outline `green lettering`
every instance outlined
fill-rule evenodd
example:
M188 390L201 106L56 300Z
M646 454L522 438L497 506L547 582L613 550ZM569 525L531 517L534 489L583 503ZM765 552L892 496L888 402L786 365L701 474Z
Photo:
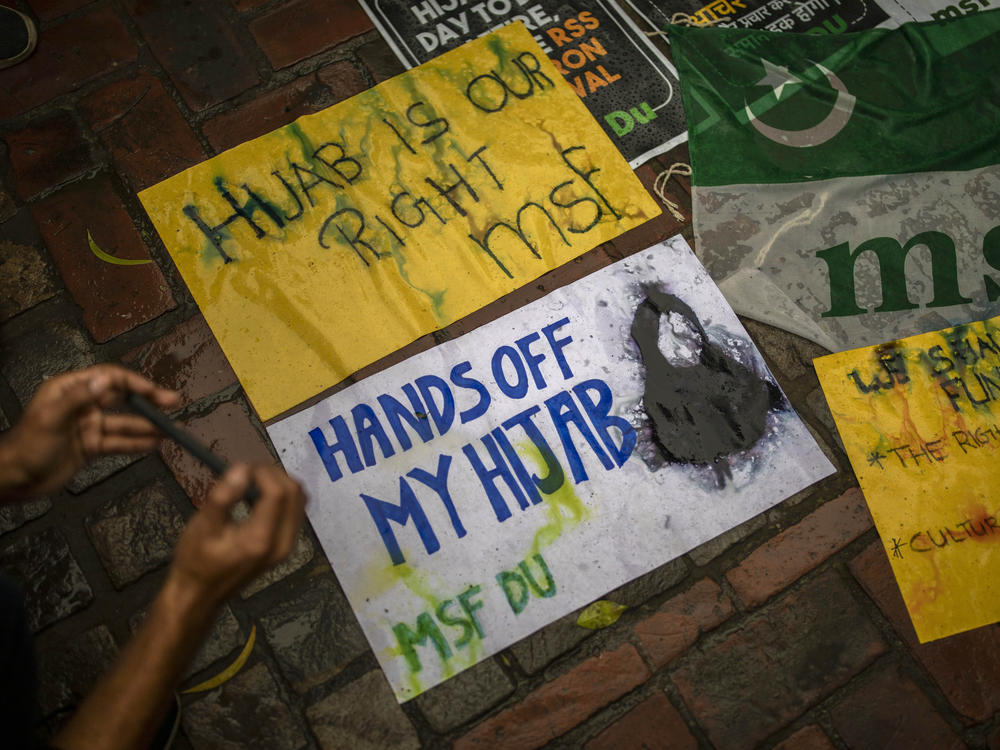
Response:
M481 639L485 634L476 615L475 611L483 608L484 604L482 601L472 601L472 597L479 593L482 588L478 585L474 585L467 589L458 596L459 602L463 610L471 622L476 632ZM459 646L464 644L455 644Z
M943 307L972 302L970 298L964 297L959 290L957 259L954 243L948 235L935 231L927 231L916 235L902 247L894 238L880 237L863 242L852 253L847 242L815 253L827 263L830 286L830 308L821 317L838 317L862 314L867 311L856 303L855 268L858 257L867 250L873 252L878 260L883 303L873 311L882 312L908 310L920 307L908 298L905 271L905 261L910 250L919 245L927 246L931 255L931 268L934 297L927 307Z
M416 618L417 632L413 632L406 623L399 623L393 626L393 631L411 672L415 673L421 671L422 667L419 657L414 647L416 645L424 646L429 636L442 662L451 657L452 651L433 618L427 612L423 612Z
M556 592L556 585L552 576L542 556L536 553L532 557L545 576L546 585L544 589L539 586L534 576L529 569L526 561L519 563L519 568L535 596L546 598L553 596Z
M511 571L502 571L496 575L496 579L502 588L509 604L512 610L515 614L519 614L527 604L529 592L524 580L518 573ZM519 589L516 593L510 587L515 584Z

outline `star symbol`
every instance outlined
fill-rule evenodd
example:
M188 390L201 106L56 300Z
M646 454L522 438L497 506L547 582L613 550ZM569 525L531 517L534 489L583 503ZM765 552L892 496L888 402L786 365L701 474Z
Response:
M877 464L880 469L884 469L882 462L887 456L876 449L869 453L867 457L868 465L871 466Z
M761 58L766 74L756 85L764 85L772 87L777 100L781 99L785 86L792 84L802 84L805 82L793 73L786 67L775 64L766 59Z

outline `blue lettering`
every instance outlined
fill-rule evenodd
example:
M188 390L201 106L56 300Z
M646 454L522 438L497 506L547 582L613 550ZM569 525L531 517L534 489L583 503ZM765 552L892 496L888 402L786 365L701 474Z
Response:
M359 446L366 466L372 467L375 463L373 439L377 441L384 457L388 458L396 453L374 411L368 404L360 403L353 408L351 412L353 417Z
M549 398L545 402L565 451L574 480L577 484L588 479L579 454L569 434L569 424L574 423L606 470L610 470L615 465L603 450L587 423L583 415L568 392L562 391Z
M496 485L498 479L502 479L507 485L522 509L528 508L528 504L518 483L505 462L500 450L492 436L488 434L483 436L481 440L493 460L494 468L487 468L471 443L465 445L462 449L483 486L499 522L503 522L512 515L502 494Z
M535 387L540 390L546 388L546 383L543 377L539 366L546 358L544 354L533 354L530 349L530 345L541 338L538 333L532 333L515 341L516 344L524 360L531 372L534 381Z
M402 389L411 404L409 410L394 397L387 394L378 395L377 401L382 408L395 435L403 451L409 450L413 445L409 435L402 425L403 420L414 430L424 443L429 442L433 437L431 425L426 413L426 409L411 384L405 384Z
M364 467L359 457L356 445L344 419L339 415L328 421L333 428L337 439L333 444L328 443L321 429L317 427L309 431L309 435L326 469L331 481L335 482L341 478L342 473L336 458L336 453L341 452L351 472L356 473L362 471Z
M557 362L559 364L563 377L567 380L573 377L572 371L568 364L563 349L574 340L570 336L560 339L555 339L555 331L560 328L569 324L569 318L565 317L560 320L553 323L543 328L542 332L552 349Z
M612 391L606 382L598 379L590 379L575 385L573 391L579 400L606 448L620 468L630 456L635 448L637 437L634 428L623 418L609 414L613 404ZM617 445L608 431L613 427L621 433L621 445ZM590 398L590 392L596 392L598 396L596 403Z
M460 423L465 424L483 415L487 410L491 401L490 394L484 385L477 379L465 377L465 373L471 371L471 365L469 361L464 361L454 366L450 373L450 380L455 386L472 390L478 393L480 398L476 405L459 413Z
M407 475L423 484L437 493L445 507L458 538L464 537L467 533L458 515L448 489L448 475L452 458L445 454L439 456L437 471L434 475L418 467L411 470Z
M536 474L531 477L533 485L546 494L554 493L563 485L565 477L562 467L544 436L534 423L532 417L540 411L540 407L533 406L503 422L502 427L508 431L516 425L521 427L538 452L547 470L545 477L541 478Z
M361 493L361 498L365 503L392 561L393 566L404 563L405 559L389 521L391 521L404 526L411 518L428 554L434 554L441 546L426 515L420 505L412 489L406 479L401 477L399 481L400 489L400 501L399 506Z
M453 422L455 414L454 398L448 383L437 375L423 375L414 381L425 403L428 414L434 422L440 435L444 435L450 428ZM436 402L431 390L437 390L442 400L440 405Z
M510 398L521 399L527 394L528 386L527 374L523 363L518 353L512 346L501 346L495 352L492 358L491 367L495 382L504 394ZM504 357L508 359L514 367L517 380L514 384L508 382L503 364Z

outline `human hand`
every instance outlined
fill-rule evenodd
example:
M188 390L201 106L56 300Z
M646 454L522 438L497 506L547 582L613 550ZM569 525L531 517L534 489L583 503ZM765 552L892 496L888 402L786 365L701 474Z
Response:
M181 398L176 392L160 388L139 374L111 364L104 364L50 378L42 384L26 407L20 420L0 441L0 497L23 498L51 491L61 486L89 461L103 455L115 453L138 453L154 449L160 438L159 432L149 421L137 415L111 413L107 410L120 404L129 392L138 392L166 411L177 408Z
M284 559L291 551L303 521L306 498L297 482L276 466L237 464L230 468L211 489L203 506L189 521L178 542L165 588L171 592L178 606L201 612L217 607L262 571ZM246 521L236 521L231 512L250 486L251 479L258 489L259 495Z

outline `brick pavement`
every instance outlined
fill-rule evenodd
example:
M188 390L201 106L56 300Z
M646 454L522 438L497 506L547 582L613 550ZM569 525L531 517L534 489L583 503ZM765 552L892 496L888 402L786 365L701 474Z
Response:
M775 329L750 322L749 328L789 396L841 472L607 597L629 606L617 624L598 632L578 628L572 614L402 707L397 706L314 535L307 529L290 561L248 586L223 613L184 681L194 685L232 661L256 624L257 643L243 671L219 689L186 697L181 748L403 748L434 747L737 748L1000 747L1000 628L993 626L923 646L917 643L809 363L819 347ZM354 0L235 0L205 5L146 0L31 0L18 4L41 21L39 49L28 62L0 73L0 426L10 424L42 377L97 361L122 361L181 390L185 401L177 417L224 454L273 460L265 433L137 200L134 192L221 150L321 109L402 71ZM43 730L52 732L135 628L161 580L177 528L204 491L206 476L169 444L152 456L101 461L53 496L0 511L0 565L25 580L40 659ZM690 185L678 176L667 187L684 210L684 224L667 214L366 370L366 374L436 342L449 339L552 289L681 230L690 235ZM121 257L154 261L137 267L100 264L86 247L88 229L101 249ZM683 146L638 170L647 187L666 165L688 159Z

